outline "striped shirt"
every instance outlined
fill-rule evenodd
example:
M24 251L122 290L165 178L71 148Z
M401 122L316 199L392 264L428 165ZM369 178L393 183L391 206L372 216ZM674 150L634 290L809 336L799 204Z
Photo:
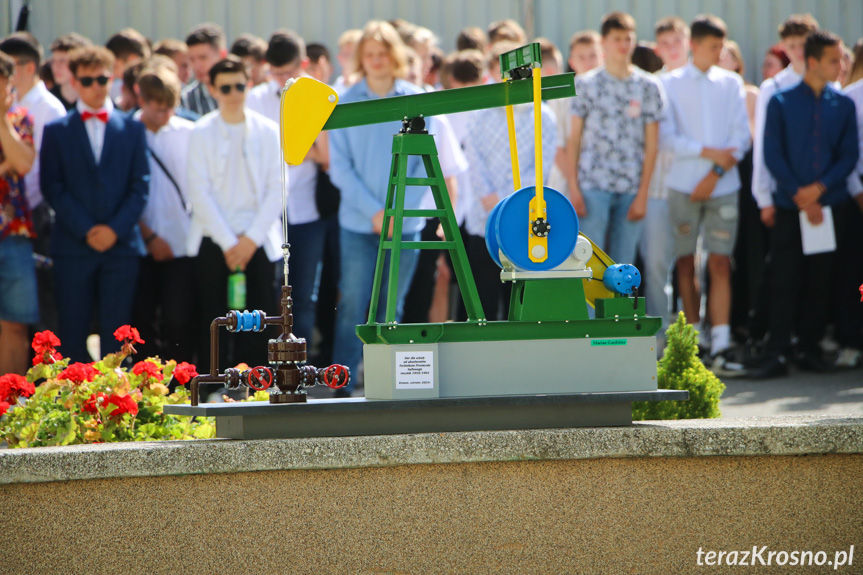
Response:
M197 81L194 81L182 91L181 100L181 107L191 111L202 116L218 108L217 102L210 94L206 86Z

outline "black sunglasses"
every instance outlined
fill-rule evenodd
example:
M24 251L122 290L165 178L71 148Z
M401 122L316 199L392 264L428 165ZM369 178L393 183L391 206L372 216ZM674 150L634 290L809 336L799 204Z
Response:
M222 94L226 95L230 94L232 88L235 88L238 92L243 93L246 88L246 84L238 83L233 85L229 84L219 86L218 88Z
M90 87L95 80L100 86L106 86L110 78L106 75L101 75L96 77L88 76L77 77L78 82L84 87Z

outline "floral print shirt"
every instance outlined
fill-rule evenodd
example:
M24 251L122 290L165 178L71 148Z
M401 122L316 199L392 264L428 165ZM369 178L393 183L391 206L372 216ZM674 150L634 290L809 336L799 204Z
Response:
M582 190L594 189L614 193L635 194L640 184L645 142L645 125L661 120L664 104L664 95L659 81L653 76L635 68L625 80L614 77L607 72L603 66L575 78L576 97L572 98L572 114L582 118L584 122L578 171L579 185Z
M0 241L11 235L17 235L30 238L35 237L30 211L26 197L23 174L19 174L6 164L5 154L0 144ZM16 107L7 112L7 117L23 142L33 147L33 123L25 108Z

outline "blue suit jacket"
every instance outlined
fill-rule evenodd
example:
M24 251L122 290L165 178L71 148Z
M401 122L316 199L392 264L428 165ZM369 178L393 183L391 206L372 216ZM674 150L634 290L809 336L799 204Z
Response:
M97 253L86 244L86 234L96 224L108 224L117 235L117 243L106 253L119 256L140 255L143 247L138 222L146 203L149 184L149 167L144 125L127 117L115 110L107 121L101 158L97 165L84 124L78 111L73 109L68 115L45 125L40 154L40 176L43 195L56 213L56 223L52 237L52 255L92 255Z

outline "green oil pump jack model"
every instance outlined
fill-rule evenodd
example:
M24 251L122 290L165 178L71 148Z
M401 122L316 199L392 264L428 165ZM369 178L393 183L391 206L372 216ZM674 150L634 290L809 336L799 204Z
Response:
M392 221L392 238L381 235L367 323L355 328L364 345L365 397L255 407L251 404L172 406L170 411L190 415L217 415L217 434L222 437L285 437L320 434L326 435L631 424L631 401L687 400L689 392L656 389L656 335L662 319L646 316L643 298L638 297L639 273L632 265L615 263L578 230L577 216L565 195L543 185L541 146L536 144L536 185L521 189L511 106L533 103L537 144L541 141L540 100L575 97L573 73L542 77L539 44L531 44L500 56L502 83L337 105L338 95L329 87L308 77L289 82L282 96L281 148L287 165L299 165L321 131L400 120L403 129L393 136L392 159L382 229L387 231ZM486 237L490 257L501 267L501 280L514 282L507 321L488 321L483 311L439 163L433 137L425 129L425 117L496 107L507 107L515 192L499 202L489 215ZM404 324L395 322L400 255L406 249L445 249L449 253L467 313L466 322ZM403 241L402 220L413 217L439 217L444 235L443 241ZM405 209L407 187L430 187L435 209ZM407 177L407 161L417 155L425 166L425 178ZM388 285L383 323L376 322L382 282ZM386 415L390 424L370 423L373 414ZM389 255L389 275L384 278L387 251ZM225 416L219 432L219 415Z

